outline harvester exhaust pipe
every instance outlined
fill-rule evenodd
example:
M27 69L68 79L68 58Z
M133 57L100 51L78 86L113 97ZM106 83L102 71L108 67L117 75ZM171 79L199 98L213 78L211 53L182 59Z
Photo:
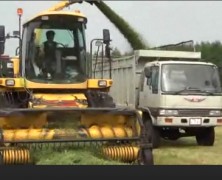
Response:
M21 34L22 29L21 18L23 14L23 9L22 8L18 8L17 11L17 13L19 17L19 54L21 58L21 50L22 46L21 37L22 32Z

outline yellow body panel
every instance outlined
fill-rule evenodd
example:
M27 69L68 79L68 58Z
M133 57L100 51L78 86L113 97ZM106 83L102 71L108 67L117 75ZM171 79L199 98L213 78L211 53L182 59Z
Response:
M87 98L83 95L85 94L78 93L80 94L34 94L33 98L34 97L35 98L39 98L47 100L70 100L81 99L85 99Z
M13 63L14 69L14 73L15 77L18 77L19 75L19 57L12 57L11 60Z
M99 86L98 85L98 81L101 80L101 79L89 79L88 82L88 86L86 87L91 88L98 88ZM107 86L105 87L111 87L111 86L113 82L111 79L102 79L104 80L108 81L107 82Z
M102 79L89 79L82 83L70 84L50 84L33 82L28 80L23 79L25 78L0 78L0 86L6 87L9 88L20 88L37 89L85 89L96 88L101 89L101 87L98 86L98 81ZM6 80L11 80L13 79L15 81L15 85L13 86L7 86L6 84ZM107 86L102 88L106 88L111 87L112 83L112 80L108 80L107 78Z
M0 117L0 128L5 129L12 129L29 128L41 128L45 125L47 124L47 118L45 113L42 113L34 116L32 115L27 115L29 114L22 116L24 115L18 116Z
M37 18L42 16L53 15L63 15L72 16L84 18L86 19L86 16L84 14L77 12L73 11L75 12L67 11L44 11L40 13L26 22L25 21L24 25L32 21Z
M108 138L113 137L111 138L118 137L132 137L138 135L140 132L140 128L138 120L135 119L135 117L128 116L124 115L104 114L100 113L102 114L83 114L81 117L81 124L87 128L89 136L93 137L94 138Z
M80 94L35 94L34 93L33 98L36 99L42 100L38 103L40 104L35 105L30 102L29 107L32 108L38 108L55 107L60 107L62 106L58 104L62 102L62 101L66 101L75 102L75 100L86 100L86 98L84 94L78 93ZM72 105L67 106L69 107L73 107L86 108L87 106L78 102L77 102ZM51 101L53 101L54 102L50 104Z
M87 81L83 82L84 83L72 84L48 84L44 83L34 82L27 80L25 80L25 87L31 89L87 89Z
M7 89L5 88L11 88L9 89L14 88L12 89L17 88L24 88L24 79L22 78L0 78L0 91L6 91ZM14 80L15 84L14 86L7 86L6 83L7 80Z

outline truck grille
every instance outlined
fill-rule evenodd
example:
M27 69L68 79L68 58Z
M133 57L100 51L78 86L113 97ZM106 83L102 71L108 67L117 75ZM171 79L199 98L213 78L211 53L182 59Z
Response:
M179 114L179 116L189 117L190 116L194 117L201 116L209 116L209 114L210 110L200 109L191 109L193 110L189 109L184 109L182 110L178 110Z

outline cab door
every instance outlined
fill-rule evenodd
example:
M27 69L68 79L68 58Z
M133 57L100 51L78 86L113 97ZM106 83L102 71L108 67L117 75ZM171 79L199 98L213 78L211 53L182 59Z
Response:
M148 76L143 75L143 82L141 82L140 93L140 98L139 96L140 102L140 106L151 108L154 108L159 106L159 101L160 93L159 86L160 88L159 81L160 83L159 79L160 75L159 74L159 66L153 65L154 66L150 66L150 75Z

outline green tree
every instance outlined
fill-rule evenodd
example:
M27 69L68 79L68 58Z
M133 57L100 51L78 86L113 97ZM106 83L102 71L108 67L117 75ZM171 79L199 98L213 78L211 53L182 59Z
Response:
M222 66L222 45L220 41L216 41L211 43L209 42L201 42L201 43L196 45L196 49L202 53L202 57L204 61L206 61L214 63L219 66Z

